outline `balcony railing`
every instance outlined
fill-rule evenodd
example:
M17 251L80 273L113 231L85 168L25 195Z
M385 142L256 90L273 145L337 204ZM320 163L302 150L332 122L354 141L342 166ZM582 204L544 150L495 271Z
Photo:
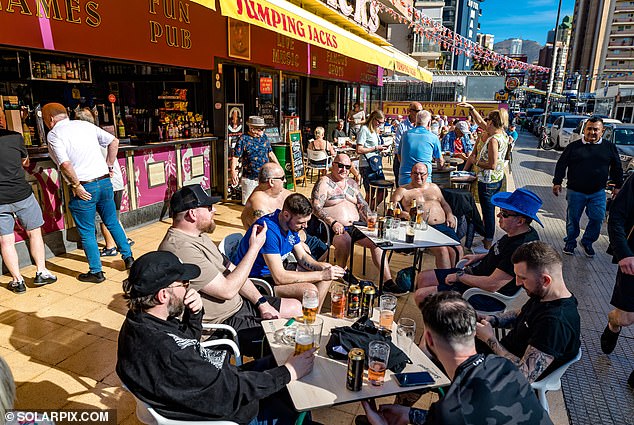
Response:
M427 41L422 42L414 43L412 53L440 53L440 47L439 45L435 43L431 43Z
M632 50L625 50L627 51L622 51L618 54L617 55L614 51L610 51L606 57L606 61L615 60L627 60L631 58L634 58L634 51Z

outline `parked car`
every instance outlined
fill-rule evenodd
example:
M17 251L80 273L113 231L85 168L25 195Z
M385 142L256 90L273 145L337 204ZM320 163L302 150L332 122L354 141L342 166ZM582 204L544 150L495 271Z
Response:
M539 115L534 115L531 120L531 131L534 135L539 137L540 136L540 132L543 125L543 119L544 115L542 114L537 114Z
M587 116L581 115L561 115L554 121L549 133L549 137L555 149L563 149L570 143L570 139L573 131L580 123L582 121L587 120Z
M605 125L605 130L603 135L603 139L615 144L619 153L623 170L625 174L629 168L633 158L634 158L634 124L623 124L613 123Z
M581 139L584 132L585 125L587 121L587 117L586 119L582 120L573 131L570 138L569 143L576 141ZM621 124L622 122L618 120L614 119L607 118L603 118L604 127L608 124ZM566 146L561 146L564 147Z
M547 118L546 121L546 132L549 136L550 135L550 131L554 123L560 116L571 115L570 113L564 112L552 112L550 113L549 113Z

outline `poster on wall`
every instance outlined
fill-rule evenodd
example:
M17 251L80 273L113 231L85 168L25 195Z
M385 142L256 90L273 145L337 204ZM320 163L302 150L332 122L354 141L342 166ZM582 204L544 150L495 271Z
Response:
M247 60L251 60L250 41L250 25L248 23L230 18L228 18L229 25L228 26L228 55L231 57Z
M231 168L231 158L233 155L233 150L236 143L246 130L245 128L244 115L244 104L232 104L228 103L226 106L226 130L225 134L227 158L228 158L227 171L228 172L227 181L231 182L231 176L230 172ZM241 198L240 184L234 186L230 183L225 198L227 200L240 200Z

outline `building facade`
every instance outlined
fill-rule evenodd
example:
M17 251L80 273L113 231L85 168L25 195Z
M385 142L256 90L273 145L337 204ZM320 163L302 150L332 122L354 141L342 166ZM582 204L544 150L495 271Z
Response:
M480 29L479 18L482 15L481 4L484 0L445 0L445 6L443 10L443 18L442 22L445 27L466 38L477 43L477 35ZM442 69L447 70L470 70L473 64L471 59L464 55L459 55L454 53L449 50L442 51Z

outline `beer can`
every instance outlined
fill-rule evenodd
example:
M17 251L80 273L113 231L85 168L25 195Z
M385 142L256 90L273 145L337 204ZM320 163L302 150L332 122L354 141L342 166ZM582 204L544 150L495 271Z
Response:
M346 316L350 318L355 318L359 317L361 296L361 289L359 285L350 285L348 290L347 305L347 309Z
M372 283L370 281L363 289L363 293L361 303L361 307L360 316L366 316L371 317L375 299L376 295L376 291Z
M346 388L351 391L360 391L362 387L363 379L365 356L364 350L360 348L353 348L348 354L348 362L347 371Z

